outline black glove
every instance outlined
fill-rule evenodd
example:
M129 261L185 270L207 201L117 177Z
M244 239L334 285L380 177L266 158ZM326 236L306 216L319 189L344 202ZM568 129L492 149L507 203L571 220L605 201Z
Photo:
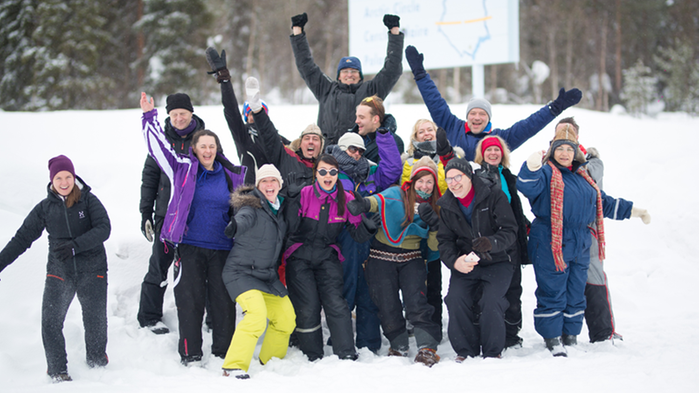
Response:
M142 216L141 229L142 233L150 243L153 241L154 229L154 225L153 220L151 214L147 213L143 213Z
M286 192L288 197L294 198L298 195L303 188L307 185L304 177L296 172L290 172L287 176L285 183L287 186Z
M224 234L229 238L234 238L237 230L237 223L234 217L232 217L229 223L226 227L224 231Z
M359 193L355 192L355 199L347 202L347 207L351 215L357 216L363 213L369 212L371 208L371 203L369 199L362 197Z
M557 116L563 112L567 108L576 104L581 100L582 96L582 92L578 89L574 88L568 91L561 87L558 97L548 105L553 116Z
M424 58L423 54L419 53L415 47L410 44L405 50L406 58L413 73L416 81L421 79L426 76L426 72L423 66L423 62Z
M474 239L472 243L472 249L477 252L487 252L491 250L492 250L492 245L490 241L487 237L479 237L475 239Z
M446 132L442 127L438 127L436 134L436 151L439 156L446 156L450 154L453 150L448 140Z
M375 214L370 217L377 229L382 227L382 220L380 212Z
M389 129L385 127L381 127L377 129L377 132L383 134L385 134L389 132Z
M420 217L429 227L432 232L438 229L439 217L430 204L426 202L418 204L418 213Z
M218 83L226 82L230 81L230 76L229 71L226 64L226 57L225 50L222 50L220 56L216 50L209 46L206 50L206 55L207 61L210 66L212 70L207 73L212 74L217 78Z
M302 13L304 14L299 14L294 16L293 15L291 19L292 21L292 28L296 26L300 27L303 31L303 29L308 20L308 17L306 12Z
M75 255L74 244L72 241L66 241L58 244L54 249L54 254L60 261L65 261L71 258Z
M396 15L386 14L385 13L383 20L384 25L389 29L389 31L394 27L399 27L400 25L399 20L400 22L400 17Z

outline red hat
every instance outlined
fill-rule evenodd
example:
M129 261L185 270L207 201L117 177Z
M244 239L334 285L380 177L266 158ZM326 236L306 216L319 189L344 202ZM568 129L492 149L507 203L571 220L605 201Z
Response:
M496 146L500 148L501 151L504 151L503 147L497 137L486 137L481 144L481 154L483 154L487 149L488 148L492 146Z
M75 173L73 163L69 158L64 155L60 155L50 159L48 163L48 167L50 172L50 180L52 181L58 172L67 171L71 173L75 178Z

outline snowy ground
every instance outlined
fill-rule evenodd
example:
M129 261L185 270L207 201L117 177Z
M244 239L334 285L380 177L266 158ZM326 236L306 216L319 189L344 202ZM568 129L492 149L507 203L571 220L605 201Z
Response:
M523 276L524 348L505 352L503 359L471 359L460 365L452 361L455 355L447 340L438 347L443 362L430 369L406 359L377 357L364 349L357 362L341 361L331 355L316 363L308 363L298 349L291 349L286 359L274 360L264 367L253 361L248 381L220 377L220 359L208 357L210 337L206 343L204 368L185 368L179 364L176 333L158 337L138 327L136 316L141 281L147 269L150 246L140 233L139 194L141 171L146 152L140 131L140 110L27 113L0 113L6 147L0 173L5 185L0 202L0 248L9 241L33 206L46 196L48 158L66 153L74 162L76 170L106 206L112 221L112 235L106 243L109 261L109 365L103 369L90 369L85 365L80 303L74 301L64 326L72 383L49 384L40 332L40 314L47 249L46 235L0 275L0 392L70 391L75 392L185 392L240 388L259 391L306 392L329 388L335 391L446 391L463 388L476 391L514 389L519 392L694 391L698 383L699 321L695 284L699 273L696 242L698 220L693 149L699 145L699 121L680 114L662 114L656 119L639 119L572 108L563 115L574 115L581 126L581 143L598 148L606 165L605 187L608 194L629 199L652 214L652 225L644 226L639 219L621 222L607 221L607 270L614 299L618 331L624 335L624 342L588 344L584 328L578 348L569 351L569 358L552 358L533 329L534 285L533 268L525 267ZM270 115L285 136L292 139L316 117L317 106L271 106ZM196 107L196 112L221 138L226 152L233 158L234 148L220 107ZM387 108L398 120L400 135L407 141L414 121L429 114L423 105L394 105ZM493 109L495 126L508 127L540 107L495 105ZM513 154L514 173L533 150L546 148L553 133L553 123ZM177 321L172 291L166 293L165 322L176 332ZM454 105L452 111L464 118L465 105ZM448 273L445 269L444 295L448 286ZM164 108L160 105L160 120L165 119Z

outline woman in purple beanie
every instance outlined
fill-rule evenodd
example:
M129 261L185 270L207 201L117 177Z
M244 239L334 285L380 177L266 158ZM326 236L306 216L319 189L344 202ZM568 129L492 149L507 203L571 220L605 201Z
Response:
M42 307L42 337L48 366L47 373L54 382L72 381L68 373L63 326L68 309L76 294L81 305L85 334L86 362L91 367L102 367L107 365L108 359L106 352L107 338L107 261L104 243L110 235L111 227L108 215L103 205L81 178L75 175L73 164L68 157L61 155L49 160L50 181L47 198L35 206L14 236L0 253L0 271L13 262L41 236L44 229L48 232L49 251Z

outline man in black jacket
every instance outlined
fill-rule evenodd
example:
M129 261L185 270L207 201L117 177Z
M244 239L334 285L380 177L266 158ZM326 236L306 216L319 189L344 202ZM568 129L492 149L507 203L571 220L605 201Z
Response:
M308 20L307 14L303 13L292 17L292 34L290 38L298 70L311 91L319 102L319 107L317 124L320 128L325 138L326 145L336 144L340 137L346 132L353 127L355 120L355 109L363 98L376 95L383 99L388 95L402 73L402 56L404 35L399 30L399 16L386 14L382 22L389 28L387 54L383 68L376 75L373 79L365 81L362 72L360 59L353 57L343 57L338 65L336 78L328 77L314 62L306 36L304 27Z
M149 155L146 159L142 174L142 179L140 209L142 215L141 230L146 239L153 242L152 254L149 263L149 268L142 284L139 308L137 318L141 327L147 327L156 334L165 334L170 332L167 326L161 321L163 314L162 310L164 296L167 284L167 272L173 261L174 246L164 244L160 239L160 233L169 202L170 196L170 183L167 175L162 172L153 158ZM168 140L176 151L181 154L188 154L192 135L196 131L205 128L205 122L200 118L193 114L194 110L189 95L182 93L176 93L167 97L166 104L166 109L169 116L165 121L165 133Z
M378 164L380 161L379 150L376 141L376 131L380 129L385 129L389 131L396 142L399 153L402 154L404 150L404 142L396 133L397 125L394 117L390 114L386 114L382 99L375 95L364 98L356 108L356 115L355 126L349 131L359 134L364 141L365 147L364 157L373 162Z

